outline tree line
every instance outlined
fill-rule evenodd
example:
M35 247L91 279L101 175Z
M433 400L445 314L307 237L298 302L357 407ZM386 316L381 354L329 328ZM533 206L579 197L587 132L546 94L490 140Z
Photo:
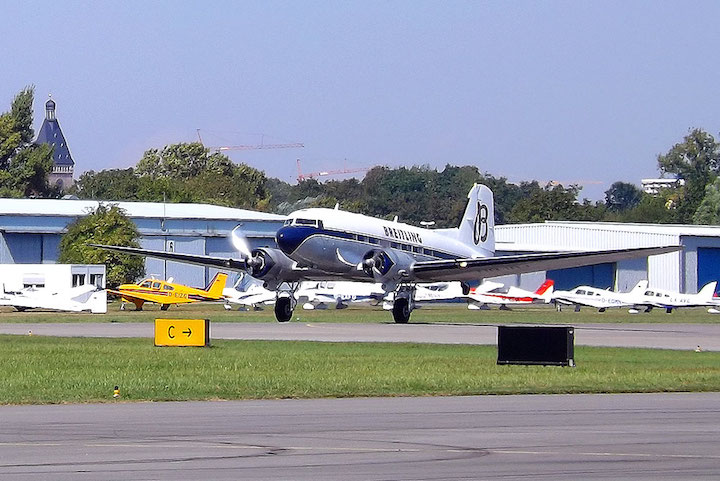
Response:
M200 143L180 143L146 151L133 168L84 172L69 192L80 198L110 201L199 202L285 214L302 207L333 206L339 203L343 209L386 218L397 216L404 222L417 224L424 221L434 221L437 227L457 226L466 205L466 194L475 182L487 184L495 194L495 215L497 224L542 222L548 220L614 221L623 222L720 224L720 146L709 133L697 128L689 131L683 139L657 158L657 168L663 173L683 178L686 183L678 188L662 190L658 195L646 195L635 184L617 181L606 191L604 200L595 202L580 198L581 185L541 184L535 180L513 183L472 166L447 165L440 170L424 166L391 168L380 166L369 170L363 179L331 180L322 183L310 178L294 185L267 176L263 172L244 164L235 164L225 155L210 151ZM32 114L33 88L28 86L16 96L9 111L0 115L0 197L56 197L60 195L46 180L53 166L51 146L33 144Z

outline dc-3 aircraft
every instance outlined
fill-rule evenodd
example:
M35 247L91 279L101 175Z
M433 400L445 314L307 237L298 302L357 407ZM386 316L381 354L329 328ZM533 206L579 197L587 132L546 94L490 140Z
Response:
M107 295L105 290L92 285L82 285L62 291L55 291L44 288L31 288L7 292L3 284L0 294L0 306L11 306L20 311L37 308L63 311L78 312L88 311L94 313L107 313Z
M109 293L121 296L123 304L120 309L124 309L124 302L131 302L136 306L136 310L142 310L144 302L153 302L161 305L161 310L166 310L173 304L190 303L204 301L219 300L223 298L223 291L227 278L227 274L217 273L206 289L198 289L175 283L170 279L166 281L155 279L146 279L138 284L123 284L116 290L108 289Z
M550 302L554 287L554 281L549 279L542 283L536 291L532 292L514 286L506 287L502 284L486 282L475 288L470 289L468 295L469 300L468 305L468 309L480 310L489 309L489 304L498 305L501 310L509 310L508 305L524 305L536 303L546 303Z
M469 200L459 227L433 230L334 209L314 208L293 211L274 237L279 248L262 247L252 250L236 226L231 235L232 242L240 254L240 259L149 250L127 247L94 245L105 249L169 260L246 272L263 281L266 288L276 291L275 314L278 321L285 322L291 319L296 303L294 293L302 280L351 280L380 283L386 293L394 292L392 315L396 323L407 323L414 307L415 284L423 282L462 281L471 282L480 278L589 265L677 251L681 246L672 246L594 251L527 254L495 257L493 193L486 186L477 184L468 193Z
M619 308L628 307L636 311L635 307L641 295L648 288L648 280L643 280L638 282L634 288L628 292L617 292L610 290L606 290L584 285L580 286L568 291L559 290L554 292L552 298L559 311L562 305L574 305L576 313L580 311L581 306L586 306L596 308L600 312L605 312L607 308Z

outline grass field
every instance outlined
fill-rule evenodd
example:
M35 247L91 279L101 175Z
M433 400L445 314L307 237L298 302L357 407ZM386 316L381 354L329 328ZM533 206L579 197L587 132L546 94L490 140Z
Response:
M704 308L679 309L670 314L656 309L649 313L629 314L626 309L614 309L601 313L589 308L583 308L580 313L568 308L559 313L551 306L532 306L515 308L511 311L501 311L496 308L489 311L470 311L463 304L436 304L417 309L412 313L411 322L422 323L443 322L476 324L499 323L551 323L572 324L597 323L720 323L720 315L709 314ZM180 318L189 316L207 318L214 322L275 322L272 305L261 311L226 311L221 303L202 303L172 307L167 311L161 311L157 305L147 304L144 311L125 310L120 312L118 302L110 302L107 314L72 313L31 311L17 312L9 307L0 307L0 322L153 322L157 317ZM330 309L314 311L297 308L292 321L300 320L306 322L324 322L381 323L392 322L392 314L377 307L363 306L353 307L343 310Z
M112 401L113 386L120 386L121 400L141 401L382 396L456 395L530 393L654 392L667 391L720 391L720 353L633 349L576 347L576 368L529 366L496 366L496 348L491 346L243 341L215 341L212 348L155 348L149 339L88 339L1 335L0 340L0 404Z

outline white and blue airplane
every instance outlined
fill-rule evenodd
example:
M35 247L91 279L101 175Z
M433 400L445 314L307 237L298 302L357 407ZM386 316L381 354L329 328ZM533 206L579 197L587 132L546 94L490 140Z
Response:
M101 248L162 259L245 272L262 281L267 289L276 291L275 314L278 322L290 321L297 302L294 294L302 280L349 280L380 283L385 293L394 293L392 313L395 323L407 323L415 304L414 296L416 283L453 281L472 282L481 278L590 265L677 251L681 246L668 246L598 251L582 251L495 256L493 194L488 187L476 183L469 193L467 206L459 226L455 228L434 230L334 209L318 208L303 209L291 213L275 237L278 248L263 247L251 250L238 228L232 230L231 239L239 253L240 259L149 250L127 247L94 245Z

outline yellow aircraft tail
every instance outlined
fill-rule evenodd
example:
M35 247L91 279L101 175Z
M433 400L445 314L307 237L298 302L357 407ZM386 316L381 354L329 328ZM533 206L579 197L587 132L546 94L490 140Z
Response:
M221 299L223 290L226 284L227 274L218 272L214 277L206 289L208 297L216 298Z

